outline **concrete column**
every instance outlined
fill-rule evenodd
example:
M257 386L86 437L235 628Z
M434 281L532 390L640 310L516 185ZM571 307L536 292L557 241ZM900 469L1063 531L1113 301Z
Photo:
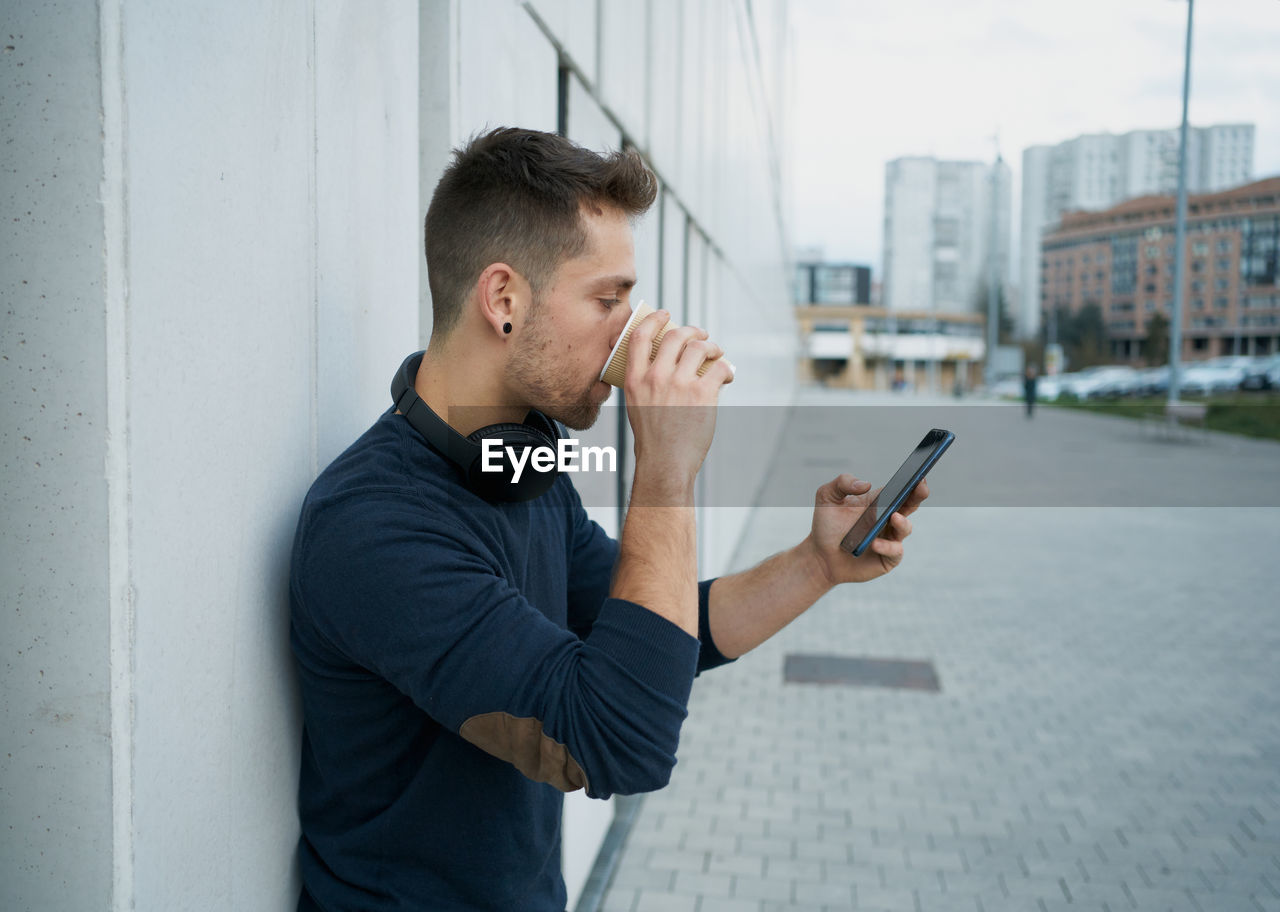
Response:
M314 474L387 407L389 374L417 339L417 9L411 5L341 2L273 7L106 0L100 4L20 5L10 12L0 116L6 138L4 275L5 323L0 385L10 419L0 429L0 455L6 472L0 527L4 580L0 802L6 875L0 879L0 909L287 910L296 902L296 792L300 723L288 646L287 571L297 507Z
M0 574L4 592L0 610L0 805L1 909L106 909L114 888L113 795L128 809L127 776L119 793L113 789L113 732L128 729L128 702L112 717L113 653L127 689L127 624L132 594L119 566L127 551L127 472L122 471L119 382L109 382L109 367L118 374L118 352L109 352L107 338L118 339L123 315L118 293L108 302L108 282L118 285L118 246L113 252L117 268L108 275L106 221L118 224L120 190L117 163L110 184L104 177L105 150L102 27L96 5L9 4L5 19L5 52L0 58L0 132L5 138L5 165L0 174L3 321L0 325L0 395L6 419L0 423ZM118 867L127 869L128 841Z

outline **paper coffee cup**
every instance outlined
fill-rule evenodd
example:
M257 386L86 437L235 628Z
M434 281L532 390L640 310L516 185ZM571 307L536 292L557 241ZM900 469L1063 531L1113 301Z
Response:
M624 382L629 350L629 341L631 333L640 322L655 310L643 301L639 301L629 319L602 370L599 379L606 383L615 387L621 387ZM669 329L675 326L669 322L659 329L653 340L649 356L650 360L656 357L661 340ZM700 377L711 365L716 359L706 359L697 372ZM736 373L734 366L727 359L723 359L732 372Z

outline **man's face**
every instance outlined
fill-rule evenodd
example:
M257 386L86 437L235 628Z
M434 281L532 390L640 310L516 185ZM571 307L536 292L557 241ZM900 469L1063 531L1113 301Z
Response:
M536 408L576 431L589 428L595 421L612 388L597 379L631 313L630 292L636 281L632 232L627 217L616 209L595 210L584 206L581 217L589 241L584 255L561 263L545 292L539 297L514 346L507 370L507 382Z

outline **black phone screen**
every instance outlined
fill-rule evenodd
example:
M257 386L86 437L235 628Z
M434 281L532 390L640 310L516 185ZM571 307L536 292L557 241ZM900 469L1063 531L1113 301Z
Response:
M842 549L859 557L880 532L892 514L905 502L911 491L915 487L954 439L954 435L945 430L933 429L926 434L871 504L867 506L841 542Z

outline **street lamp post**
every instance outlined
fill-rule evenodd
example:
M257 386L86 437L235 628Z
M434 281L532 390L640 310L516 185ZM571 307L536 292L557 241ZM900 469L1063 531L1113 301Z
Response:
M1185 281L1184 275L1187 197L1186 180L1187 162L1188 110L1192 30L1193 0L1187 0L1187 16L1180 138L1178 181L1176 211L1174 280L1174 296L1170 330L1169 376L1168 403L1175 404L1179 401L1180 383L1180 360L1182 341L1182 321Z
M996 247L998 240L998 229L999 171L1002 159L997 148L996 160L991 172L991 191L988 257L986 348L985 371L985 386L989 391L997 381L995 360L998 343L999 317L998 299L999 289L999 275L997 266Z

